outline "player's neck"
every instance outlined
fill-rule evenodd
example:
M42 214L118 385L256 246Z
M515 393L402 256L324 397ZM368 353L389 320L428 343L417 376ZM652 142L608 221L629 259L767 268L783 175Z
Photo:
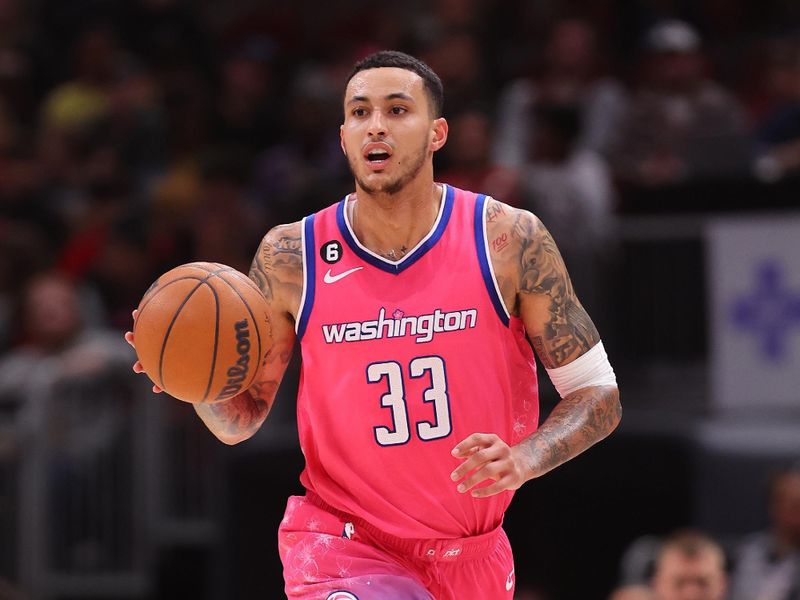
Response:
M358 190L349 215L351 225L356 236L362 244L372 251L391 260L399 260L420 242L428 234L437 218L444 195L442 186L429 180L422 185L408 186L398 193L393 195L380 194L376 195L365 193L362 189Z

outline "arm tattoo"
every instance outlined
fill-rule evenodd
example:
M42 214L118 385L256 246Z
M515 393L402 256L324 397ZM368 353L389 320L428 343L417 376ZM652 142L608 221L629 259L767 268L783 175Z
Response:
M299 224L275 227L265 237L252 262L249 275L260 287L268 302L272 303L276 293L285 293L291 301L295 296L299 300L302 289L302 245Z
M542 335L533 335L531 341L546 368L555 368L569 362L590 349L601 339L593 323L576 296L562 258L552 237L540 222L528 213L518 211L512 229L512 234L519 240L519 295L536 295L548 298L547 318L541 325Z
M261 398L253 396L253 387L246 392L242 393L226 401L212 404L196 404L195 408L197 413L217 437L224 440L229 439L238 439L242 437L250 437L261 426L271 407L270 403Z
M293 322L300 300L303 282L302 263L302 246L299 223L276 227L266 235L254 257L249 276L258 285L267 301L269 309L266 316L266 337L265 344L268 350L262 360L256 381L244 392L230 399L216 403L195 405L195 410L211 431L224 442L233 443L246 439L254 434L266 418L271 408L288 363L291 358L294 336Z
M515 315L522 317L534 350L547 369L552 369L567 364L593 347L600 338L595 326L576 296L562 258L552 237L541 222L529 212L508 208L500 210L490 205L486 212L495 216L494 223L487 222L490 239L501 239L504 232L512 240L507 249L494 247L491 257L503 299ZM535 478L571 459L611 433L622 417L618 389L613 386L593 386L578 390L561 400L538 430L519 445Z
M612 386L604 386L581 389L563 399L553 410L539 430L522 443L531 470L535 476L539 476L566 462L609 435L617 426L621 418L621 410L618 389Z
M507 213L503 204L495 201L490 203L486 211L486 219L488 223L492 223L496 221L499 216Z
M492 241L490 252L500 292L510 312L516 316L522 316L531 342L542 363L549 369L567 364L593 347L600 338L595 326L576 296L565 265L554 240L541 222L529 212L509 207L491 199L487 209L487 234Z

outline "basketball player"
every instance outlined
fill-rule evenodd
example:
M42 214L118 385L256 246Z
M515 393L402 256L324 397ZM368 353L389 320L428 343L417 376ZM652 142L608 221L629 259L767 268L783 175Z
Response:
M232 445L253 436L268 415L296 339L303 353L298 408L299 436L307 464L300 478L307 494L290 498L278 536L288 598L337 600L512 599L515 565L501 523L516 488L567 461L608 435L620 421L620 407L615 377L595 326L578 300L552 237L536 217L488 197L434 182L432 156L447 142L448 124L442 116L442 84L423 62L398 52L379 52L357 63L346 86L340 142L355 179L355 192L321 212L269 231L256 253L250 276L259 284L270 306L268 351L255 386L224 403L194 405L200 417L219 439ZM532 344L563 398L538 430L537 379Z

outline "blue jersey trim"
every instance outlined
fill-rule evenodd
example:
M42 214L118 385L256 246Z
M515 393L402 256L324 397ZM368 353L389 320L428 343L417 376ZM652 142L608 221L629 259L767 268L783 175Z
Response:
M304 219L303 223L304 231L304 247L303 249L305 261L305 296L301 313L299 317L297 331L297 337L298 341L302 340L314 302L315 288L315 275L316 257L314 233L314 215L312 214Z
M346 198L339 203L336 210L336 220L341 234L352 251L364 261L388 273L397 275L415 263L436 244L443 234L449 221L453 209L455 192L453 187L447 185L441 218L435 229L424 242L398 262L390 262L370 253L363 248L353 236L346 222L345 217Z
M485 195L479 195L476 200L475 204L474 219L474 228L476 248L481 272L486 288L496 312L504 325L508 328L510 320L505 310L503 302L498 293L495 285L490 264L490 258L488 254L484 228L484 208L487 198Z

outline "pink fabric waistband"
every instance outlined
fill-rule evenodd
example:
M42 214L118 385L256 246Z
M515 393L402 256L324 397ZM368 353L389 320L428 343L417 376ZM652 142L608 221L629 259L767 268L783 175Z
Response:
M349 522L353 524L356 538L360 535L364 535L390 550L416 558L431 561L469 560L482 557L495 548L502 533L502 527L481 535L459 538L414 539L397 537L382 531L361 518L349 514L332 507L313 492L307 491L305 498L311 504L337 517L345 523Z

